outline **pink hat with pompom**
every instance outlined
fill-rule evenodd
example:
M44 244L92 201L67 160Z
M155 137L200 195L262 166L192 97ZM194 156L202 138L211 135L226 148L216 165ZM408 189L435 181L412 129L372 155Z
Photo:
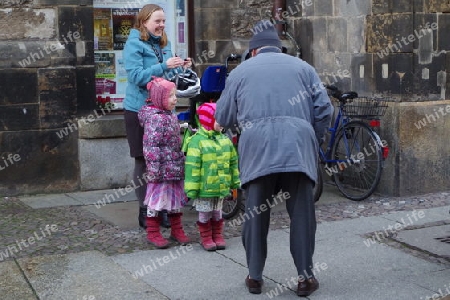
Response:
M168 101L170 94L175 87L175 83L169 81L163 78L155 77L153 76L151 81L147 84L148 96L147 102L151 102L155 107L166 110L168 107Z

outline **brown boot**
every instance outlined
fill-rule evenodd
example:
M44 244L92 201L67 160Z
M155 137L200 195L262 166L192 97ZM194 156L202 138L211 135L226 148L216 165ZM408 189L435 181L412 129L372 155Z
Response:
M147 228L146 227L147 234L147 238L148 242L155 246L156 248L161 249L167 248L169 246L169 242L163 237L160 231L160 226L161 218L159 217L148 217L146 218Z
M181 219L182 213L171 213L173 214L168 214L171 226L171 234L170 238L178 242L183 245L188 243L191 241L190 240L186 235L183 229Z
M210 251L214 251L217 249L215 244L212 238L212 231L211 222L209 221L206 223L202 223L198 221L197 223L200 234L201 240L201 244L205 250Z
M211 220L212 228L212 238L214 242L216 245L217 250L222 250L226 248L226 243L223 237L222 232L223 234L223 228L224 220L223 218L217 221L213 220Z

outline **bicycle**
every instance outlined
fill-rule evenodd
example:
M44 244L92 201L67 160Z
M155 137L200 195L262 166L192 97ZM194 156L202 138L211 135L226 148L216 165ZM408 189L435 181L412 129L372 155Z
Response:
M314 200L317 201L320 197L323 190L323 180L320 165L324 166L326 172L332 179L341 193L350 200L361 201L372 195L379 183L384 165L384 161L388 157L389 149L381 140L374 128L380 127L380 117L384 115L388 106L386 99L369 99L365 97L358 97L357 93L352 91L344 93L334 86L326 86L331 97L338 100L338 112L335 118L334 125L328 129L331 134L325 152L320 146L319 157L318 182L314 189Z
M225 86L225 80L228 75L230 62L234 61L238 61L241 59L241 55L237 54L231 54L225 58L225 65L218 65L208 66L203 73L202 77L200 78L201 86L200 94L195 97L189 99L190 101L189 112L195 112L189 114L189 120L185 127L185 131L183 137L183 151L186 151L186 142L188 138L196 132L199 125L198 115L195 113L199 105L206 102L216 102L219 98ZM244 197L241 189L235 189L230 191L230 195L223 199L222 215L224 219L232 219L244 206ZM226 130L225 134L229 137L237 149L238 138L240 133L237 128L236 128Z

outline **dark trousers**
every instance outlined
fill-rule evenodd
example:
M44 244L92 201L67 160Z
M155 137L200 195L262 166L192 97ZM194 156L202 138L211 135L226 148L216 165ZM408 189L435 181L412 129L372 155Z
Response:
M264 267L267 255L267 238L270 221L270 208L285 203L290 219L290 251L297 269L298 275L307 278L313 276L312 270L313 263L312 258L314 253L316 225L315 210L313 198L313 182L303 173L276 173L257 178L245 185L246 201L246 209L244 217L242 240L246 253L247 264L249 269L249 274L252 279L261 280Z
M138 188L135 189L135 193L139 203L139 207L142 208L146 208L146 205L144 205L144 202L146 194L147 186L145 181L144 178L146 171L146 165L144 157L140 156L142 157L135 157L135 162L133 178L134 181L138 187ZM143 183L142 185L140 184Z

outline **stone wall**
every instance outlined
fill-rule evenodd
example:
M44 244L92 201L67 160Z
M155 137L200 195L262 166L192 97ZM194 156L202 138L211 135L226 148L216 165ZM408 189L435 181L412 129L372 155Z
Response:
M74 117L80 110L92 108L93 101L87 101L95 98L93 55L92 3L85 1L15 0L0 0L0 182L0 195L9 195L40 192L71 191L79 189L78 134L70 131L68 135L61 134L60 130L73 123Z
M363 96L385 97L391 99L390 108L382 121L382 127L379 132L382 138L387 141L391 149L378 191L385 194L398 196L424 193L450 189L450 181L441 178L447 178L450 167L450 144L444 135L449 132L447 107L450 103L450 75L450 40L447 35L450 30L450 5L449 1L429 0L340 0L304 1L286 0L287 31L301 47L302 58L315 67L324 83L336 85L344 90L354 90ZM196 56L211 52L211 58L200 61L200 72L208 64L222 63L229 52L242 53L247 49L252 27L258 20L268 17L274 2L269 0L244 0L240 1L195 1ZM283 43L293 56L296 51L294 44L290 42L286 35L282 35ZM426 119L427 126L417 126Z

